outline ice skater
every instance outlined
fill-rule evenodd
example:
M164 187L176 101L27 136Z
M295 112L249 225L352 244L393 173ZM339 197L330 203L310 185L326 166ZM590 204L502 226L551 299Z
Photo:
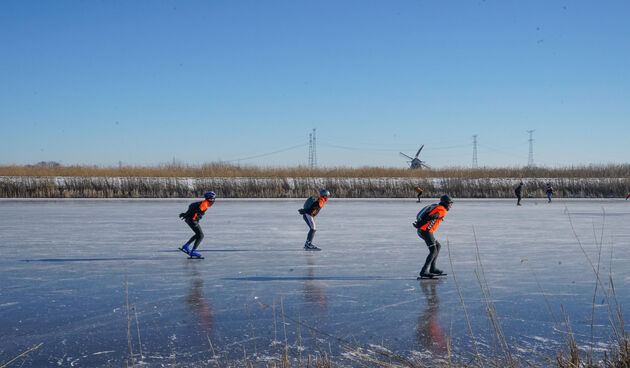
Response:
M417 214L414 225L420 238L424 240L429 250L429 254L426 259L425 263L420 272L420 278L432 278L439 275L443 275L445 273L436 267L436 261L442 245L435 239L434 234L447 212L452 207L453 201L448 195L443 195L440 199L439 203L426 206Z
M309 231L307 237L304 247L307 250L320 250L320 248L316 247L312 242L314 235L316 231L316 225L314 218L319 212L323 207L325 203L330 195L329 191L325 189L322 189L319 195L314 195L308 198L305 202L303 207L297 211L302 215L304 220L309 227Z
M517 206L518 206L522 205L520 204L522 196L522 192L523 182L519 182L521 183L515 188L515 193L517 197Z
M417 202L420 202L421 200L421 198L423 191L424 190L419 187L415 187L415 191L417 192Z
M204 237L203 232L199 224L199 222L204 215L206 210L214 204L217 195L211 191L204 194L204 200L199 202L195 202L189 205L187 212L181 213L180 212L179 217L184 220L193 231L194 235L179 249L188 254L192 258L204 259L197 251L197 249ZM190 244L194 242L192 249L189 248Z
M627 201L629 197L630 199L630 194L629 192L626 198Z
M548 203L550 203L552 200L553 193L554 191L551 185L552 184L548 184L547 186L546 193L548 199Z

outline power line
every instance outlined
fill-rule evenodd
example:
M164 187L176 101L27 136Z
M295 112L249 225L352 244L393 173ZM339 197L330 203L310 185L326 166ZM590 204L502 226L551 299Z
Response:
M297 145L278 150L275 151L262 154L251 156L225 161L226 162L234 162L247 160L252 159L269 156L275 154L283 152L306 146L306 144L301 144Z
M408 144L398 146L398 148L373 148L371 145L367 144L364 146L359 147L357 146L347 146L328 143L318 143L322 146L333 148L348 150L364 151L368 150L371 151L394 152L398 152L402 149L404 149L400 147L405 146L405 150L406 149L412 146ZM468 147L468 144L463 144L459 145L439 147L431 147L431 151L435 151L448 150L457 148ZM414 151L419 146L414 146Z
M371 151L399 151L399 149L377 149L362 147L354 147L338 145L334 144L324 143L320 143L321 147L322 146L339 149L350 150L364 151L369 149Z
M309 135L309 142L295 145L265 153L223 161L228 163L248 160L265 157L307 146L309 147L309 167L313 168L317 167L317 152L316 128ZM501 154L523 159L524 157L513 152L508 148L503 149L480 144L477 138L479 136L473 135L473 167L478 167L477 161L479 148L492 151ZM401 149L390 148L373 148L369 145L363 146L347 146L320 142L320 146L352 151L364 151L397 152ZM431 151L448 151L469 146L469 144L437 147L431 147ZM530 153L529 160L533 166L533 149L532 144L533 140L530 135ZM533 130L526 132L533 132Z
M522 159L524 157L521 155L515 154L506 150L493 147L480 144L478 144L479 147L484 148L491 151L503 154L504 155L512 156L513 157Z

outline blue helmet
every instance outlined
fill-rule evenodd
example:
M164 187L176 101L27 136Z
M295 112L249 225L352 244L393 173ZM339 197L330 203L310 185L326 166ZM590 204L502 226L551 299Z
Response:
M330 196L330 192L327 190L326 189L322 189L320 192L320 196L326 198Z
M214 192L210 191L205 193L204 194L205 199L209 200L210 199L214 200L216 198L216 194Z

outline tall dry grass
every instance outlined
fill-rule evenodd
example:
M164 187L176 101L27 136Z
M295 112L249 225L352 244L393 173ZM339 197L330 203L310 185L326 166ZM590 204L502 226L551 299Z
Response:
M15 165L0 166L0 176L49 177L178 177L205 178L219 177L230 178L238 177L257 178L414 178L418 179L441 178L466 178L470 179L511 178L626 178L630 177L630 164L620 165L606 165L574 166L559 168L526 167L488 168L475 168L454 167L435 169L412 170L400 168L376 167L336 167L311 169L307 167L273 167L239 166L222 163L209 163L197 166L180 164L166 164L155 166L123 166L119 167L85 166Z

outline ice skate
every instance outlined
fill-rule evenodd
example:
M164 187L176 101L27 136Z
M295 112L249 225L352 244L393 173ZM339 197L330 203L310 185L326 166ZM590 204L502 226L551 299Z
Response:
M195 250L193 249L189 254L191 259L204 259L204 257Z
M322 250L316 246L309 241L307 241L304 246L304 249L307 250L317 251Z
M178 249L187 254L190 254L189 244L184 244L182 247L178 248Z

